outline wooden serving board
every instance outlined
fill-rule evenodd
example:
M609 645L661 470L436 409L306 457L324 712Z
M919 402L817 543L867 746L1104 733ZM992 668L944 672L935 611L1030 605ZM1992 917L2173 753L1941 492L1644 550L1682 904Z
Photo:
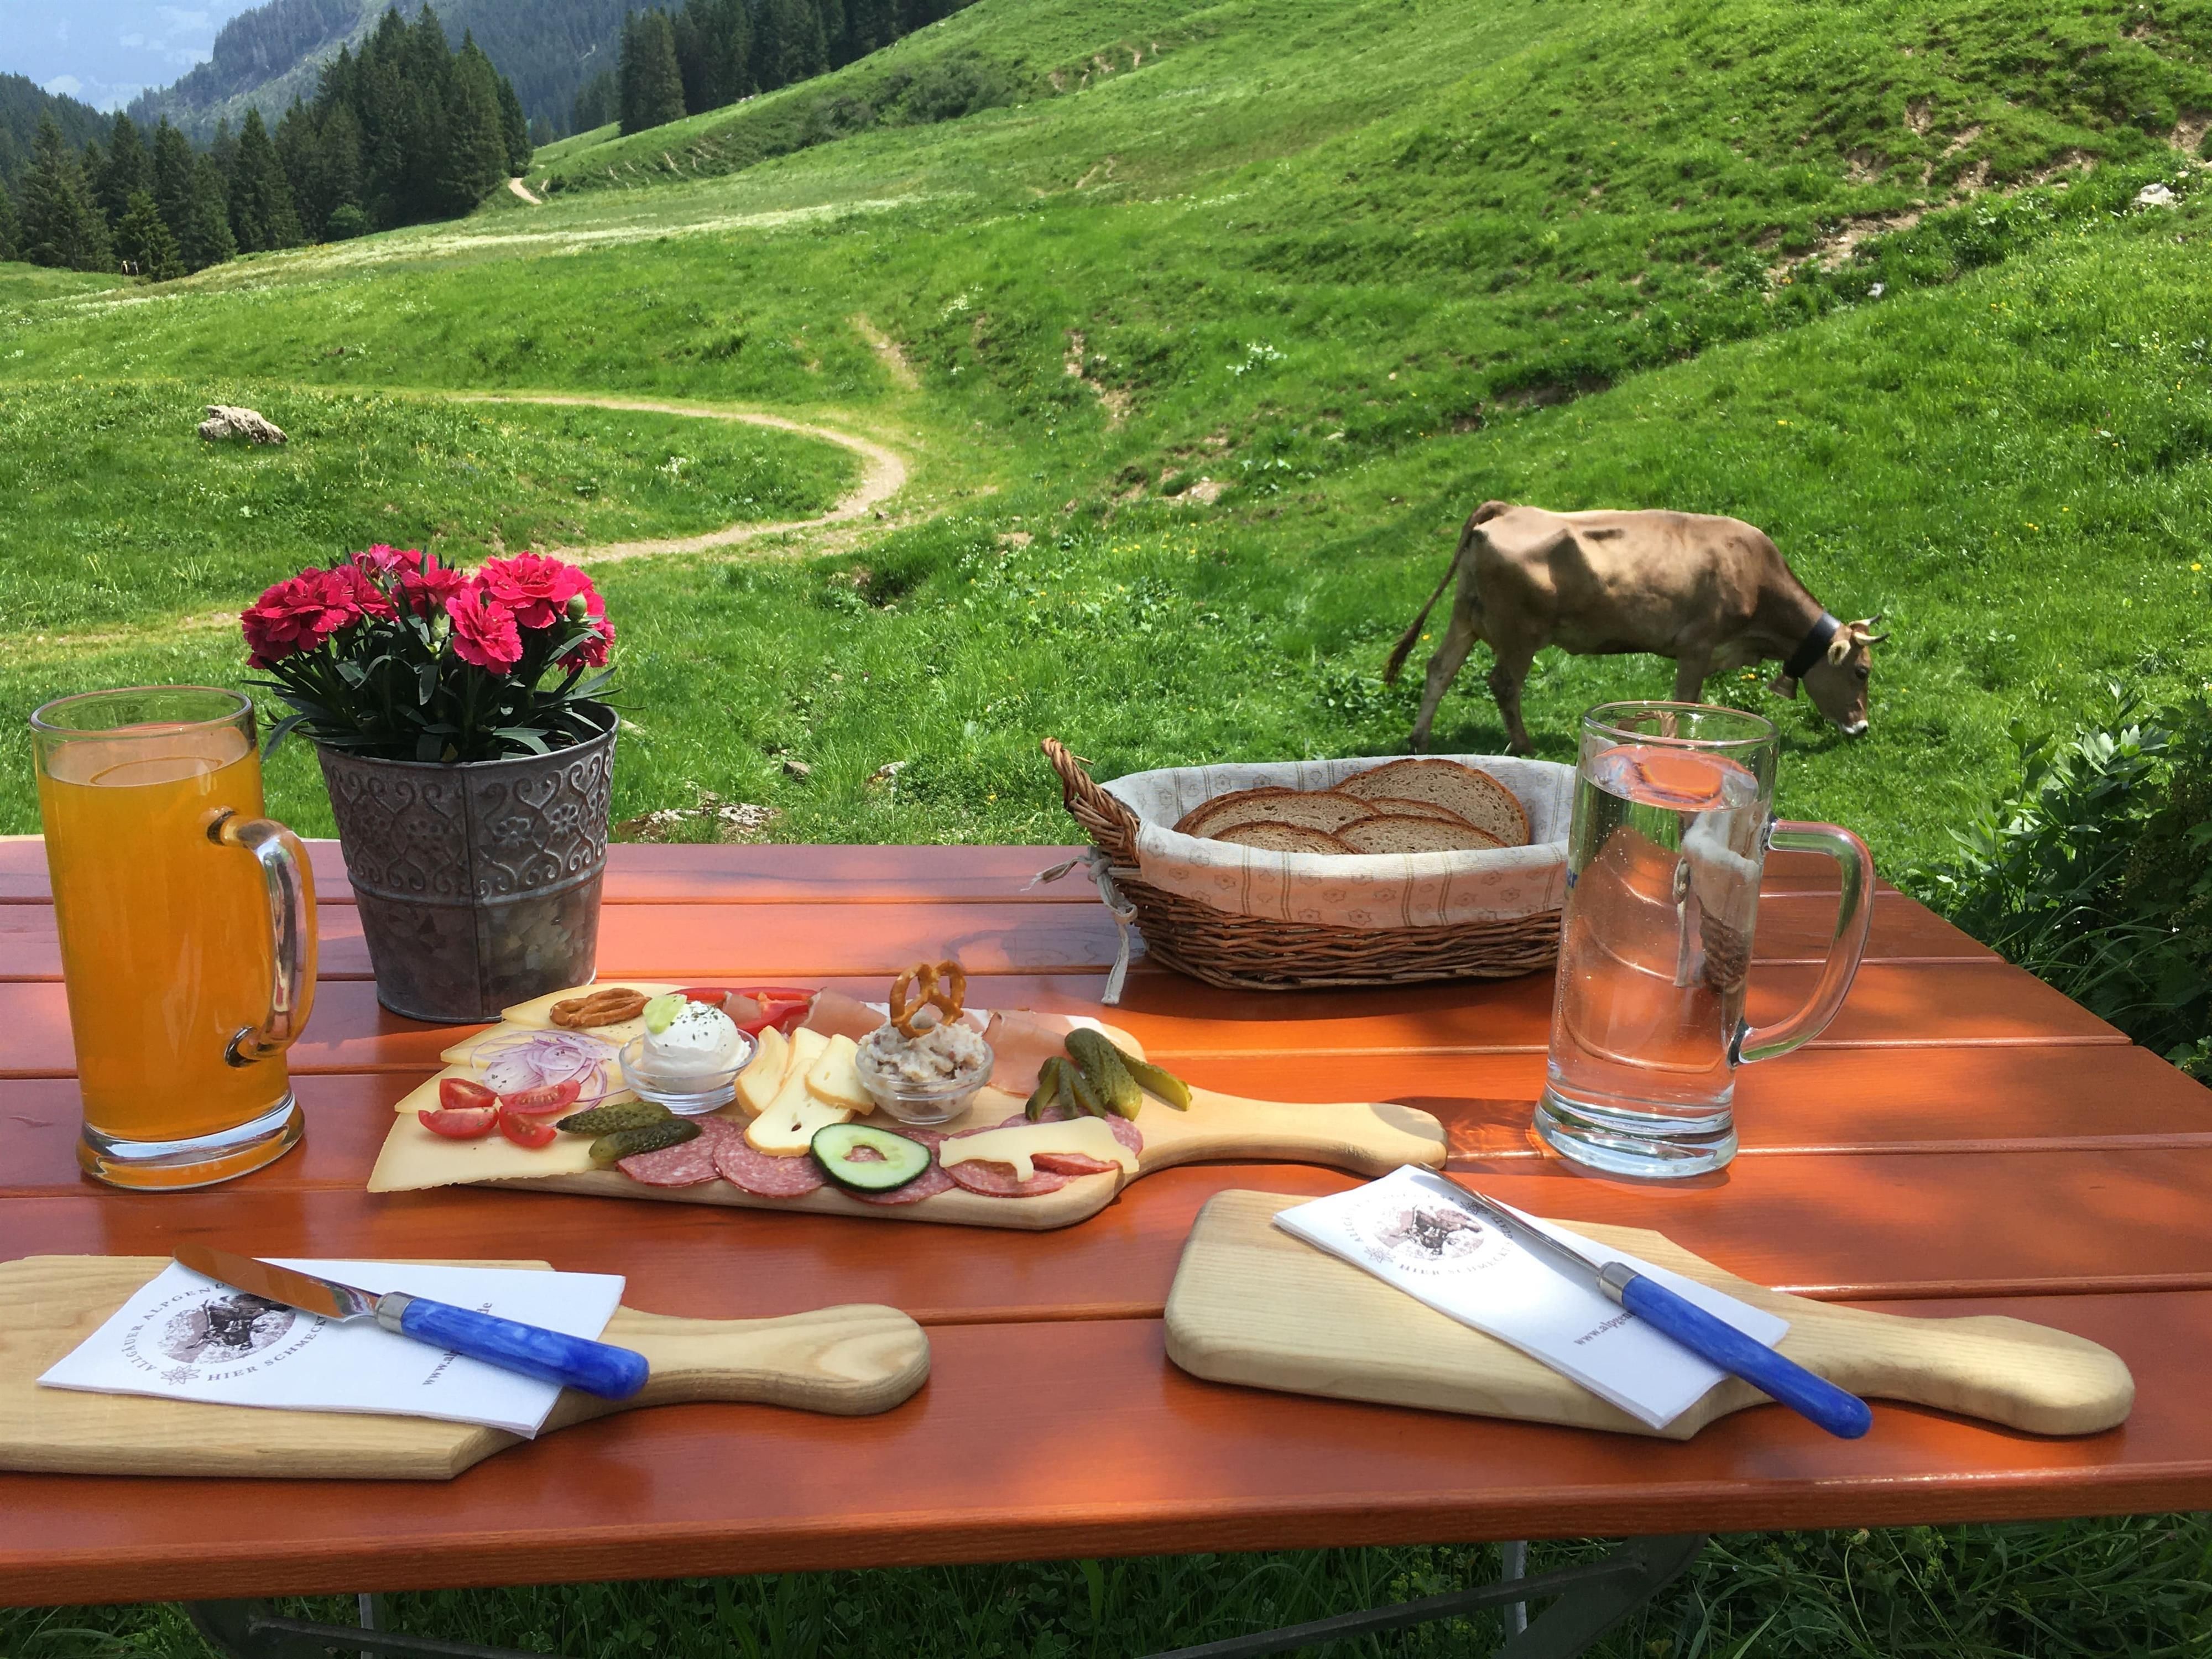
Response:
M1666 1429L1656 1431L1504 1343L1460 1323L1272 1224L1276 1212L1309 1200L1249 1190L1218 1193L1203 1208L1187 1243L1165 1310L1167 1354L1181 1368L1203 1378L1285 1391L1686 1439L1717 1418L1769 1400L1747 1382L1726 1378ZM1775 1312L1791 1322L1779 1351L1858 1395L1928 1406L2040 1435L2084 1435L2112 1428L2126 1419L2134 1399L2134 1380L2118 1356L2081 1337L2000 1316L1918 1319L1832 1305L1773 1291L1732 1275L1650 1231L1577 1222L1562 1224Z
M447 1068L396 1103L394 1123L369 1182L370 1191L404 1191L448 1184L472 1184L641 1200L1033 1231L1059 1229L1086 1219L1110 1203L1124 1182L1173 1165L1212 1158L1316 1163L1362 1175L1382 1175L1410 1163L1440 1169L1446 1157L1445 1133L1436 1117L1413 1108L1376 1103L1280 1103L1194 1088L1192 1108L1183 1112L1147 1095L1135 1122L1144 1139L1135 1176L1115 1171L1073 1178L1054 1192L1022 1198L991 1196L957 1188L903 1205L867 1204L829 1184L799 1198L760 1197L721 1180L682 1188L656 1188L634 1180L617 1169L592 1168L580 1137L565 1136L541 1152L518 1148L495 1135L472 1142L442 1139L420 1127L416 1113L435 1103L440 1078L476 1076L468 1058L479 1045L507 1030L544 1027L547 1010L565 991L507 1010L505 1024L465 1038L442 1053ZM986 1086L963 1117L934 1128L945 1134L995 1126L1023 1109L1025 1097ZM643 1027L635 1022L592 1031L610 1042L625 1040ZM1103 1025L1110 1039L1134 1055L1144 1052L1133 1035ZM854 1121L896 1132L904 1125L873 1113ZM650 994L674 988L655 982L625 979L623 983ZM748 1115L735 1103L719 1115L742 1127Z
M41 1256L0 1264L0 1469L46 1473L447 1480L520 1438L500 1430L416 1418L285 1411L43 1389L35 1381L170 1263L161 1257ZM613 1413L656 1405L704 1401L760 1402L847 1416L883 1413L907 1400L927 1377L931 1355L927 1334L906 1314L887 1306L855 1304L754 1321L696 1321L617 1308L604 1339L646 1354L652 1376L641 1393L622 1402L564 1390L540 1434ZM543 1261L453 1264L549 1269Z

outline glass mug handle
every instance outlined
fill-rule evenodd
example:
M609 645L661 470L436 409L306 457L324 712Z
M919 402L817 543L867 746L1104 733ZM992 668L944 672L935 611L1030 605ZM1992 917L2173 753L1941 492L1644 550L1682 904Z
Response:
M1874 876L1871 856L1864 842L1850 831L1832 824L1778 820L1769 824L1766 841L1769 850L1820 852L1837 861L1840 880L1839 898L1832 939L1819 982L1808 1002L1795 1013L1772 1026L1741 1028L1733 1045L1732 1064L1753 1063L1790 1053L1824 1031L1838 1011L1861 962L1871 921L1870 901Z
M312 873L301 843L289 830L270 818L244 818L227 810L209 826L208 837L217 845L241 849L254 856L263 877L273 937L274 969L268 1013L259 1027L241 1027L230 1040L225 1055L231 1066L242 1066L280 1054L296 1040L311 1013L314 994L318 937Z

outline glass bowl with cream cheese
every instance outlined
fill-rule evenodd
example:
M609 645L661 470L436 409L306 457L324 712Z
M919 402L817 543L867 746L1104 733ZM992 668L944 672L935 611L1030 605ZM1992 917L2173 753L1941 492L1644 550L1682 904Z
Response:
M961 1020L935 1024L910 1038L888 1022L860 1042L854 1063L859 1078L880 1111L904 1123L922 1126L949 1122L967 1110L975 1093L989 1080L996 1057L980 1033Z
M624 1083L635 1093L680 1115L698 1115L714 1111L734 1099L736 1078L757 1052L757 1040L739 1029L721 1008L708 1003L692 1001L672 995L647 1005L646 1032L623 1046L619 1059Z

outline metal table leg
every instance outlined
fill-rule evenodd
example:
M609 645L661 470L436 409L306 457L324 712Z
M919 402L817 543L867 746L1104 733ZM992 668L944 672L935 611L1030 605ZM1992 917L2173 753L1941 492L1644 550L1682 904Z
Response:
M380 1631L368 1624L356 1628L284 1618L271 1614L266 1603L247 1601L191 1602L184 1605L191 1622L210 1645L232 1659L328 1659L332 1650L389 1656L392 1659L541 1659L515 1650ZM372 1598L363 1596L365 1616L374 1617Z
M1558 1603L1507 1640L1495 1659L1573 1659L1619 1621L1644 1604L1688 1567L1705 1545L1704 1534L1631 1539L1603 1559L1531 1577L1510 1577L1494 1584L1156 1654L1151 1659L1253 1659L1323 1642L1400 1629L1467 1613L1548 1596L1562 1597Z

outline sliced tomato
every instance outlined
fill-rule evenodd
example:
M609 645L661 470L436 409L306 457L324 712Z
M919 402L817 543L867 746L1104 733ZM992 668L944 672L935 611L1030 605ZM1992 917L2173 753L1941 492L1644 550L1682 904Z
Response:
M495 1107L498 1097L489 1087L467 1079L458 1077L446 1077L440 1080L439 1097L441 1108L454 1110L477 1110Z
M679 988L678 994L690 1001L707 1004L726 1010L726 1004L732 993L726 988L686 987Z
M543 1084L495 1097L499 1105L506 1113L523 1116L534 1116L559 1111L574 1103L581 1093L581 1081L572 1079L560 1084Z
M538 1149L553 1143L557 1132L555 1124L538 1118L520 1115L509 1108L497 1113L498 1127L502 1135L514 1144L526 1148ZM573 1091L574 1085L567 1085Z
M748 986L738 988L737 994L766 1003L798 1001L811 1004L817 994L815 990L800 988Z
M473 1109L443 1108L418 1112L418 1119L427 1129L443 1137L459 1139L474 1139L487 1136L501 1115L496 1105Z

